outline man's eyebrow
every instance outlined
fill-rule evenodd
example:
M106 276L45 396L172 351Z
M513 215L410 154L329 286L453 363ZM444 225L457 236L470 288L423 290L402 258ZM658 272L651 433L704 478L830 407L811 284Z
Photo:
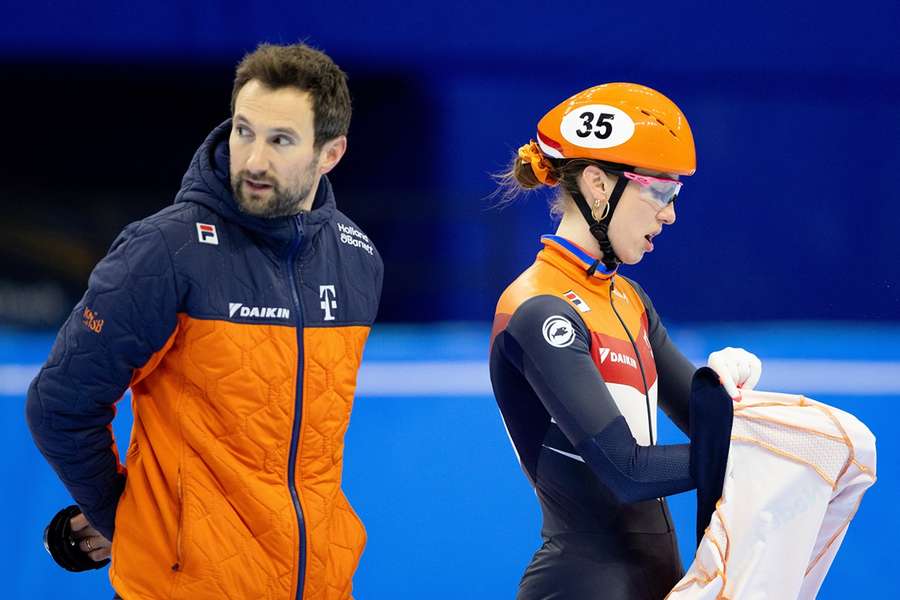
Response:
M278 134L289 135L296 138L300 138L299 133L294 128L287 126L282 126L269 129L268 132L274 134ZM247 118L240 114L236 114L233 119L235 123L252 127L252 125Z
M269 130L274 133L284 134L299 138L299 134L293 128L289 127L277 127Z

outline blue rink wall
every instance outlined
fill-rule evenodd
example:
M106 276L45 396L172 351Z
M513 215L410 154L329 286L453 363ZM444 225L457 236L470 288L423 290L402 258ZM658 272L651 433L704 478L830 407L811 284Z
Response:
M489 389L486 360L489 328L486 324L376 327L367 348L345 454L344 489L368 529L369 541L354 582L356 600L513 598L519 576L539 543L540 518L535 497L517 464ZM762 357L765 371L759 389L803 393L857 415L878 438L879 480L866 496L818 598L900 598L900 559L894 548L900 536L900 518L894 508L900 498L897 476L900 442L890 429L900 393L900 325L746 323L669 328L677 343L695 362L724 345L741 345ZM5 598L111 598L106 570L72 575L56 568L41 546L42 528L55 512L71 500L33 445L23 418L24 389L52 343L52 334L0 333L0 397L2 401L2 513L8 525ZM685 493L671 499L686 567L693 557L694 495ZM130 406L123 400L114 426L123 457L131 421ZM663 416L660 420L660 442L680 441L681 435Z

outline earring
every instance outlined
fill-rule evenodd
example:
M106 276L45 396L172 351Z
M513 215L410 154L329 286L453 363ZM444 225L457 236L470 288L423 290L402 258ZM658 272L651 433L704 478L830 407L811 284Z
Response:
M597 222L601 222L608 216L610 208L609 202L605 203L602 215L599 218L597 215L597 211L599 207L599 200L594 202L594 206L591 212L592 215Z

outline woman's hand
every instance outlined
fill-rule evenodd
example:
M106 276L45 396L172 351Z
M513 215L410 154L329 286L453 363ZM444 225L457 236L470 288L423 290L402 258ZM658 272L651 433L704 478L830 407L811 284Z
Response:
M735 402L741 399L741 390L752 390L760 379L762 367L761 362L757 356L741 348L726 347L709 355L707 365L717 373L723 386Z

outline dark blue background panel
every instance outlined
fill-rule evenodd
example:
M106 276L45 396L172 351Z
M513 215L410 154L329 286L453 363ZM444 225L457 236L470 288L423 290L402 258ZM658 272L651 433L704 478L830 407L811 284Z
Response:
M229 60L263 40L286 44L302 38L324 47L340 58L377 63L440 66L505 61L506 68L527 68L533 61L532 75L539 80L547 67L587 69L603 61L629 68L653 66L666 72L721 68L747 70L860 70L870 72L897 72L897 4L890 0L872 0L856 6L834 0L794 0L777 5L756 3L726 4L705 0L678 2L651 0L639 3L573 1L553 6L539 0L510 2L424 2L341 0L325 3L274 1L249 2L201 0L128 3L105 0L90 2L37 0L16 5L4 21L0 50L10 56L75 54L91 58L114 56L121 60L171 58L200 61L223 58Z
M692 123L699 166L677 202L678 219L639 266L622 270L646 287L664 320L897 319L900 314L900 254L895 243L897 167L900 162L900 3L889 0L862 3L794 1L781 4L692 2L572 2L551 9L536 0L511 3L292 2L37 2L17 4L0 27L0 77L17 91L0 96L3 112L17 116L6 124L8 156L0 165L4 200L0 208L0 321L42 327L55 324L81 294L88 271L123 226L170 203L193 151L210 128L227 116L233 65L261 40L286 43L304 39L325 49L349 74L355 109L347 157L332 174L339 205L374 239L386 262L382 321L487 320L502 289L534 259L539 235L553 231L543 196L520 201L502 211L492 209L493 174L505 168L518 146L532 137L539 116L568 96L598 82L624 80L649 84L675 99ZM38 306L37 295L47 310L7 310L11 306Z

